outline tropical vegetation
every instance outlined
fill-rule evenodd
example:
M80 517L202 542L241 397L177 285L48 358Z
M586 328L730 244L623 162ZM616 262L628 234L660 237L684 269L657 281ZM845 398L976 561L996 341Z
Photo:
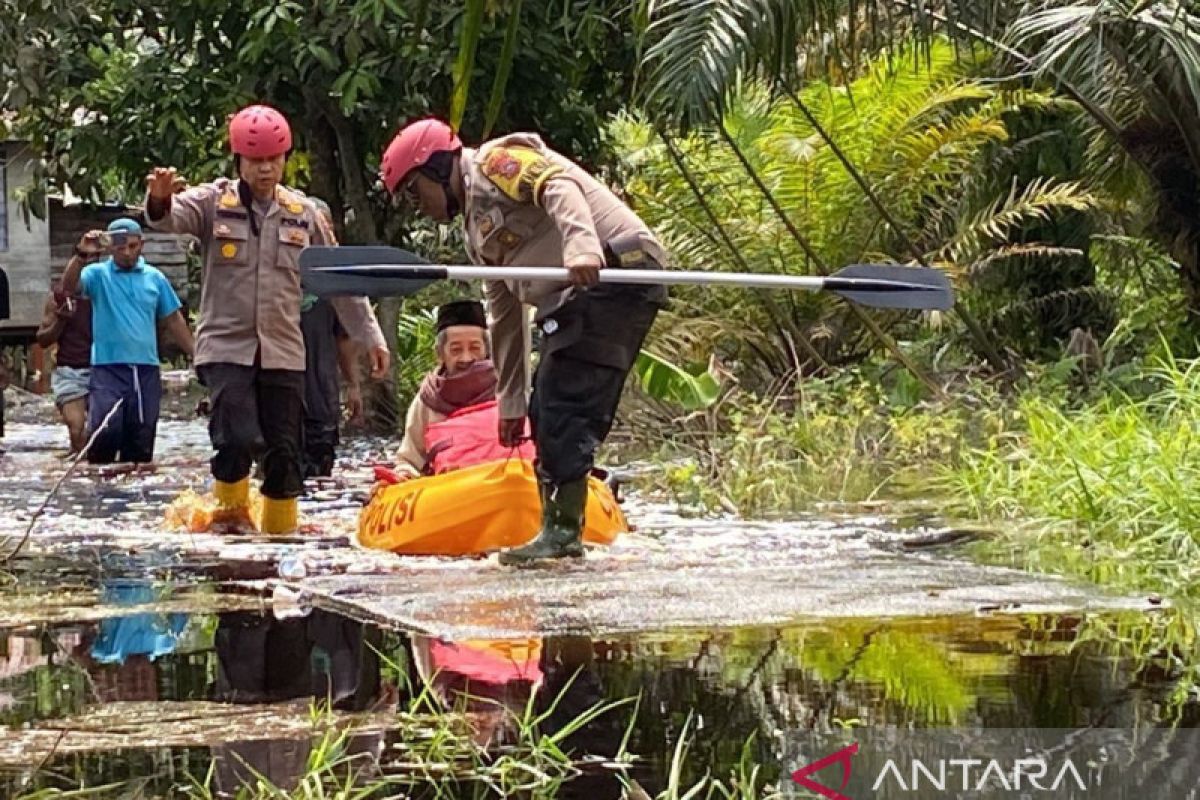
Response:
M447 262L463 257L460 240L392 208L374 183L377 154L400 121L432 112L452 118L468 139L531 128L613 185L658 232L681 268L822 275L852 262L924 265L947 272L958 294L954 311L921 314L868 311L822 294L679 289L648 340L622 412L623 456L653 463L640 487L700 512L767 516L834 502L919 500L988 528L977 555L1188 600L1195 598L1197 552L1196 445L1200 400L1200 12L1190 0L852 0L576 0L437 3L373 0L261 3L233 0L170 2L0 0L1 133L29 142L42 156L33 185L21 189L33 214L48 193L69 191L87 199L136 201L146 168L170 162L198 181L230 169L220 133L226 113L251 99L270 99L296 121L298 145L288 179L331 202L343 241L400 243ZM431 319L419 301L380 308L398 358L397 375L374 401L387 432L429 363ZM950 683L948 665L912 660L924 673L892 693L953 720L969 697ZM846 668L877 676L876 649L849 667L810 644L809 660L826 676ZM1194 666L1195 640L1182 635L1160 649ZM914 660L912 641L888 637L872 646Z

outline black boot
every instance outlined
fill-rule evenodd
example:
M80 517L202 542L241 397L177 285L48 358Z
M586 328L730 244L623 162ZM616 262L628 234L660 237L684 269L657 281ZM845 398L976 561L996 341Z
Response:
M588 488L588 480L586 476L578 480L557 486L540 482L542 498L542 526L536 539L526 545L500 553L499 560L502 565L513 566L523 565L540 560L583 556L582 536Z

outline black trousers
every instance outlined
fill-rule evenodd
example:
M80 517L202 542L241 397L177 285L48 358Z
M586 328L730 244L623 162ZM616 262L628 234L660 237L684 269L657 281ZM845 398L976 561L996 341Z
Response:
M364 638L364 624L315 609L303 619L280 620L250 612L235 612L221 615L215 637L218 665L215 693L217 699L228 702L269 702L306 697L331 700L337 708L361 710L378 691L378 658Z
M304 472L306 477L331 476L339 441L339 426L341 414L338 351L338 338L345 335L339 323L334 307L326 300L320 300L301 315L301 328L306 348L306 369L304 375L305 413L303 446Z
M263 471L262 494L275 500L298 497L303 491L302 454L304 407L304 372L288 370L266 370L256 367L223 363L211 363L197 367L198 377L211 393L210 439L216 452L211 462L212 475L219 481L235 483L249 476L254 460L259 459Z
M595 452L610 432L627 376L659 309L659 304L638 288L604 285L580 294L541 323L543 334L539 366L535 375L529 415L538 452L537 470L542 478L558 486L588 476L594 465Z
M340 438L337 423L331 424L324 420L308 417L304 422L303 458L304 462L304 477L330 477L336 460L336 451Z

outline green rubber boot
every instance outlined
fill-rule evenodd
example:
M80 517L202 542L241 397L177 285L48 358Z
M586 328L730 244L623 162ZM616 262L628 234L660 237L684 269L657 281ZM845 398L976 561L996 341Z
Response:
M535 539L526 545L499 553L499 563L508 566L528 565L536 561L569 557L576 558L583 556L582 536L588 488L587 476L581 479L555 487L550 483L539 482L542 496L542 527Z

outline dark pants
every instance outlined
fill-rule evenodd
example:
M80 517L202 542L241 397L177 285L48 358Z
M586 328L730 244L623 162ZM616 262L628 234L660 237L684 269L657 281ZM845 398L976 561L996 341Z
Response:
M304 412L304 372L288 370L266 370L256 367L223 363L197 366L198 377L211 393L210 439L216 452L211 462L212 475L221 482L235 483L249 476L254 459L259 459L263 471L262 494L275 500L298 497L302 491L301 447Z
M268 702L305 697L330 700L336 708L362 710L379 691L379 660L374 647L380 644L373 633L365 631L363 624L315 608L311 614L302 619L279 620L249 612L235 612L221 615L215 636L218 665L215 692L217 699L228 702Z
M307 618L280 620L247 612L221 614L214 639L218 662L213 698L223 702L255 704L302 698L329 702L333 709L357 712L370 708L384 696L379 653L384 651L380 632L315 608ZM225 741L213 745L213 779L220 797L245 796L244 788L265 779L285 791L295 788L304 774L314 738L302 732L286 733L254 730L230 731ZM371 753L377 760L382 749L381 734L361 733L346 738L344 755L358 766L368 762L363 756Z
M549 737L574 729L557 741L563 752L576 760L588 755L612 759L620 752L624 733L619 714L601 714L580 725L579 721L587 717L589 712L606 702L608 697L597 667L593 641L588 636L548 636L543 639L539 665L543 678L533 698L537 734ZM555 796L562 799L613 800L626 796L616 773L608 770L585 770L582 774L566 783Z
M556 485L573 482L588 475L593 468L595 452L610 432L627 376L660 307L639 289L607 285L580 294L541 323L544 334L530 405L530 419L537 447L539 476Z
M301 315L301 327L306 349L306 369L304 375L305 414L303 446L304 477L331 476L336 456L336 448L339 442L340 396L338 353L338 338L345 335L338 321L334 307L326 300L319 300Z
M336 424L332 425L324 421L307 418L304 423L304 443L303 447L304 477L331 476L336 458L336 449L339 442L339 431Z
M162 390L159 366L136 364L115 365L94 365L91 370L89 388L88 431L91 436L104 424L104 429L99 433L88 451L88 461L93 464L128 463L149 463L153 459ZM104 420L119 401L122 405L105 424Z

